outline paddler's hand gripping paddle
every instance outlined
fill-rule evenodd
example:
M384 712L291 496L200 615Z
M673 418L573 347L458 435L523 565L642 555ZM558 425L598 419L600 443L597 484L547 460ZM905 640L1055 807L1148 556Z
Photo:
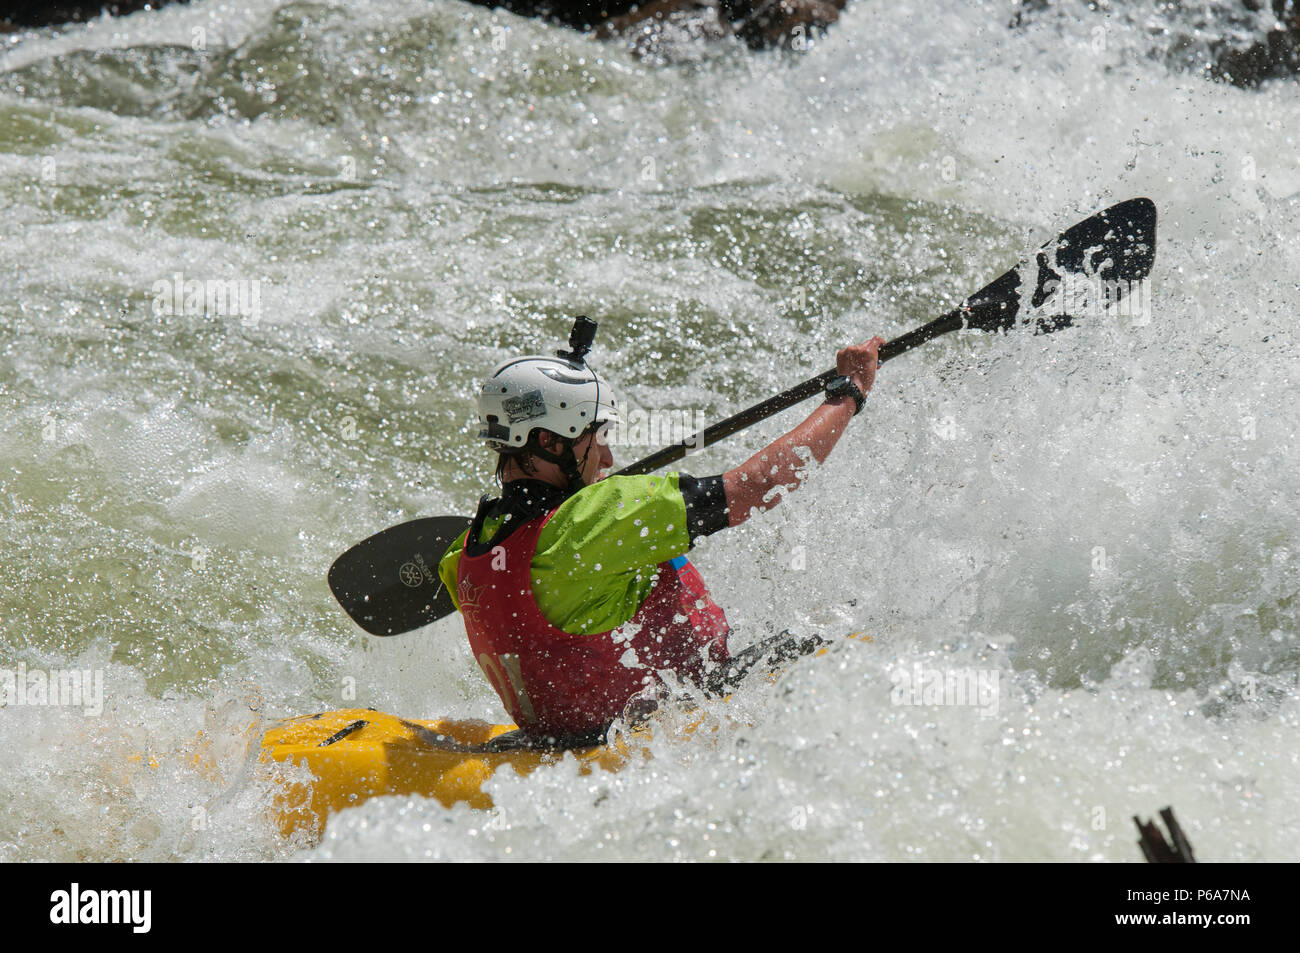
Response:
M1096 313L1127 296L1133 283L1146 279L1154 263L1157 212L1148 198L1134 198L1111 207L1073 226L951 311L879 348L881 364L931 339L963 327L996 333L1033 323L1035 333L1049 333L1071 325L1086 312ZM459 515L416 519L384 530L355 545L337 559L328 572L329 586L344 609L365 631L382 637L418 629L456 610L437 575L437 564L447 549L468 527L470 520ZM688 452L713 444L821 392L837 372L834 368L791 388L616 472L614 476L645 474L682 459ZM1065 284L1063 276L1081 279L1069 282L1068 304L1082 311L1048 314L1040 311ZM569 346L585 355L595 323L576 324ZM1022 293L1028 293L1031 312L1020 318Z

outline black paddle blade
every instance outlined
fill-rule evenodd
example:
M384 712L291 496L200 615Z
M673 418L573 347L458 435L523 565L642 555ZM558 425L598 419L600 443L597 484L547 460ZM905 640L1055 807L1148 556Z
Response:
M1041 247L1032 260L1027 258L964 301L959 307L885 344L878 353L881 364L939 336L964 328L993 332L1010 330L1021 324L1035 323L1035 333L1047 333L1067 327L1086 312L1096 313L1128 296L1150 272L1154 263L1157 213L1154 204L1148 198L1136 198L1119 203L1080 222ZM1032 291L1022 314L1022 288L1032 267ZM802 396L817 392L836 373L832 371L808 383L815 386ZM1057 295L1062 308L1047 307Z
M1155 255L1157 211L1151 199L1137 198L1121 202L1079 223L1042 247L1034 257L1033 291L1028 300L1030 308L1043 311L1036 315L1026 315L1020 323L1035 322L1035 333L1048 333L1068 326L1086 313L1097 313L1129 296L1152 269ZM1022 304L1022 273L1027 273L1031 262L1025 261L967 300L959 310L964 326L985 331L1011 330L1016 327ZM1050 303L1060 306L1045 308Z
M383 636L403 633L420 627L456 611L450 596L437 574L437 565L450 545L468 529L470 522L467 518L450 516L423 518L394 526L369 537L348 550L335 561L328 573L328 582L335 597L352 619L370 634Z

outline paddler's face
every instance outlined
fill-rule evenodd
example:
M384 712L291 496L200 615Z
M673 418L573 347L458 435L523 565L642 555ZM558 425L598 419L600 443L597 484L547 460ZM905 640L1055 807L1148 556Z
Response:
M613 465L614 459L607 438L610 425L604 424L585 432L574 444L574 451L584 482L589 485L603 478Z

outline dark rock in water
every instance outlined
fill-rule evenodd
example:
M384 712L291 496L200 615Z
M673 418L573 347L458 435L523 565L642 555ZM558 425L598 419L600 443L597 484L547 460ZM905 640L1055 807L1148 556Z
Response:
M539 17L594 33L601 38L632 38L637 50L645 53L657 47L656 39L673 28L684 36L717 39L737 35L752 49L778 47L799 49L807 39L836 21L847 0L629 0L468 0L479 5L503 8L520 16Z
M652 0L620 16L612 18L596 28L595 35L602 39L624 41L638 56L668 60L678 60L688 58L696 40L718 40L733 35L731 24L723 21L718 3L706 0Z
M1300 4L1292 0L1272 0L1272 9L1278 23L1260 40L1243 48L1229 48L1221 50L1215 58L1211 74L1242 86L1257 86L1261 81L1300 75Z
M686 24L697 23L696 33L707 38L719 38L736 35L752 49L776 48L802 49L808 40L837 20L847 0L653 0L605 22L596 33L603 37L634 37L637 48L643 50L661 30L674 23Z
M584 31L591 30L613 18L625 15L636 7L636 0L504 0L468 0L477 5L493 8L500 7L521 16L551 20Z
M79 2L69 0L7 0L0 15L0 30L14 30L19 28L51 26L96 19L106 12L110 15L123 15L147 8L154 9L172 2L186 3L190 0L92 0Z
M685 38L719 39L736 35L752 49L777 47L803 49L808 39L836 21L847 0L599 0L469 0L481 6L500 7L518 15L545 19L609 39L628 38L639 53L655 53L670 32ZM105 13L119 15L189 0L100 0L86 3L73 0L10 0L8 12L0 16L0 29L48 26L93 19Z
M1121 0L1096 0L1087 5L1087 12L1124 24L1133 34L1151 36L1148 54L1174 68L1200 73L1244 87L1254 87L1267 80L1292 78L1300 74L1300 0L1222 0L1218 3L1186 4L1172 0L1156 4L1154 12L1149 3L1126 3ZM1010 25L1014 29L1053 15L1076 20L1082 5L1059 6L1052 0L1021 0Z

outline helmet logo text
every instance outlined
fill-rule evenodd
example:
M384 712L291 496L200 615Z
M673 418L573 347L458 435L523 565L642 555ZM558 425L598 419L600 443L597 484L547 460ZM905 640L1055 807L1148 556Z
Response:
M503 400L501 405L511 424L524 420L545 416L546 410L544 399L541 390L534 390L521 395L510 397Z

